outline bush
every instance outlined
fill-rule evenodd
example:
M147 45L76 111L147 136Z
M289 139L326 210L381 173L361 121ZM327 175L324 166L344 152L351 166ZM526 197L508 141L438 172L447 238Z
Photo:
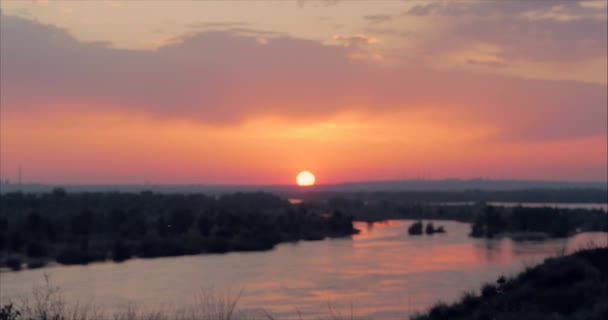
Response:
M16 271L21 270L22 264L22 262L20 258L14 257L12 258L7 258L5 261L6 266L10 268L11 270Z
M487 284L483 286L481 292L482 297L486 298L490 298L495 296L497 293L498 292L497 287L491 284Z
M569 256L547 259L543 264L527 269L514 279L508 279L502 276L497 281L497 285L488 284L482 287L480 296L468 294L463 297L460 302L450 306L439 304L431 308L428 313L415 315L411 319L420 320L449 319L453 320L476 319L482 320L497 319L536 319L543 320L572 319L606 319L608 315L608 282L603 274L608 272L602 269L608 257L608 248L601 248L582 251Z
M11 303L4 305L0 310L0 320L15 320L20 319L21 315L20 311L15 308L12 303Z
M29 262L28 263L27 265L28 269L32 269L41 268L47 265L47 261L43 260L33 260Z
M39 242L32 242L27 245L26 250L27 256L35 258L44 257L48 255L48 248L46 244Z
M221 237L210 237L204 240L204 245L208 253L225 253L229 251L231 246L229 240L225 238Z
M139 251L142 258L150 258L168 256L177 256L186 254L184 249L179 242L173 239L167 239L149 238L144 240L139 247Z
M132 252L131 248L122 241L118 239L114 244L112 248L112 259L116 262L122 262L132 257Z
M87 253L80 249L72 247L67 247L60 251L56 258L57 262L68 265L79 264L88 264L91 260Z
M273 248L276 242L271 239L264 239L263 237L257 236L248 231L243 231L233 238L233 249L237 251L256 251L269 250Z
M434 224L429 222L426 227L425 232L427 234L433 234L435 231Z
M422 235L423 225L421 221L419 221L414 223L409 227L408 232L411 235Z

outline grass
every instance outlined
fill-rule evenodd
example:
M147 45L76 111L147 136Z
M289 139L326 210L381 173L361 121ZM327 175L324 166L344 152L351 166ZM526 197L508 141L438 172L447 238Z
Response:
M195 296L195 303L193 307L178 310L162 311L148 311L138 309L136 305L129 304L114 312L106 312L97 308L91 303L82 304L78 302L68 303L63 296L60 288L52 284L49 276L45 275L44 284L34 287L29 295L17 301L12 301L0 308L0 320L98 320L102 319L117 320L275 320L282 319L263 309L253 310L241 310L237 307L244 291L242 290L235 294L228 292L213 291ZM346 312L337 309L328 301L326 315L314 319L323 320L348 320L363 319L355 316L353 306ZM303 320L303 315L296 310L296 319Z

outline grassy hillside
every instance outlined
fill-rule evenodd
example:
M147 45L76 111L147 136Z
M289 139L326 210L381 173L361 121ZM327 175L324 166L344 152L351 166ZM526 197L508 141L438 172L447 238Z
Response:
M608 319L608 248L598 248L578 252L572 255L548 259L538 266L527 269L514 278L499 278L496 284L488 284L483 287L480 294L467 294L457 303L452 305L438 304L432 308L427 313L414 316L412 320L464 319L471 320L494 320L512 319L523 320L531 319L538 320L560 320L564 319L581 320Z

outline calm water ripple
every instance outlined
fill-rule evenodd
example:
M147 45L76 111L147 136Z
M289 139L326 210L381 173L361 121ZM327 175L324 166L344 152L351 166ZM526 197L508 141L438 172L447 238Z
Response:
M319 314L327 314L328 305L348 315L352 304L355 314L376 319L394 319L428 307L438 301L453 302L466 291L478 290L483 283L495 281L498 276L515 274L528 265L532 265L563 250L570 252L591 245L607 246L608 237L607 233L582 233L567 239L516 242L509 239L473 239L468 237L469 224L448 221L434 221L434 225L443 225L448 233L413 237L406 234L410 221L401 220L374 224L356 223L356 227L363 232L351 238L281 244L270 252L236 253L151 259L135 259L122 263L97 263L86 266L60 266L41 269L2 273L0 293L3 302L8 298L16 299L31 292L32 287L43 282L44 274L49 274L53 284L61 287L67 299L84 303L93 302L98 307L114 311L130 303L147 310L171 310L192 307L203 293L218 290L235 294L242 288L243 292L239 305L241 310L263 308L280 317L294 317L297 311L312 319Z

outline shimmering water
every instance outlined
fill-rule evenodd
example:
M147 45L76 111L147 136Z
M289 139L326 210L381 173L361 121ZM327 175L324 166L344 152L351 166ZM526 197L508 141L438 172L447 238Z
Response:
M152 259L136 259L121 263L98 263L85 266L59 266L42 269L3 273L0 282L3 300L9 297L15 298L30 292L33 286L43 282L44 274L48 274L53 284L61 287L64 295L69 301L92 302L98 307L112 310L133 303L142 309L155 310L169 310L191 307L202 293L218 290L235 294L242 289L239 309L264 309L282 318L297 319L298 310L305 318L314 318L319 314L328 315L329 304L335 313L350 314L351 304L355 314L375 319L405 318L411 312L424 309L438 301L454 302L466 291L478 290L484 282L493 282L501 275L515 274L528 265L533 265L562 250L572 251L592 244L608 246L608 233L583 233L567 239L515 242L509 239L473 239L468 237L469 225L450 221L434 221L434 225L443 225L448 233L429 236L409 236L406 229L412 221L391 221L376 224L355 223L361 233L350 238L281 244L270 252L236 253Z

